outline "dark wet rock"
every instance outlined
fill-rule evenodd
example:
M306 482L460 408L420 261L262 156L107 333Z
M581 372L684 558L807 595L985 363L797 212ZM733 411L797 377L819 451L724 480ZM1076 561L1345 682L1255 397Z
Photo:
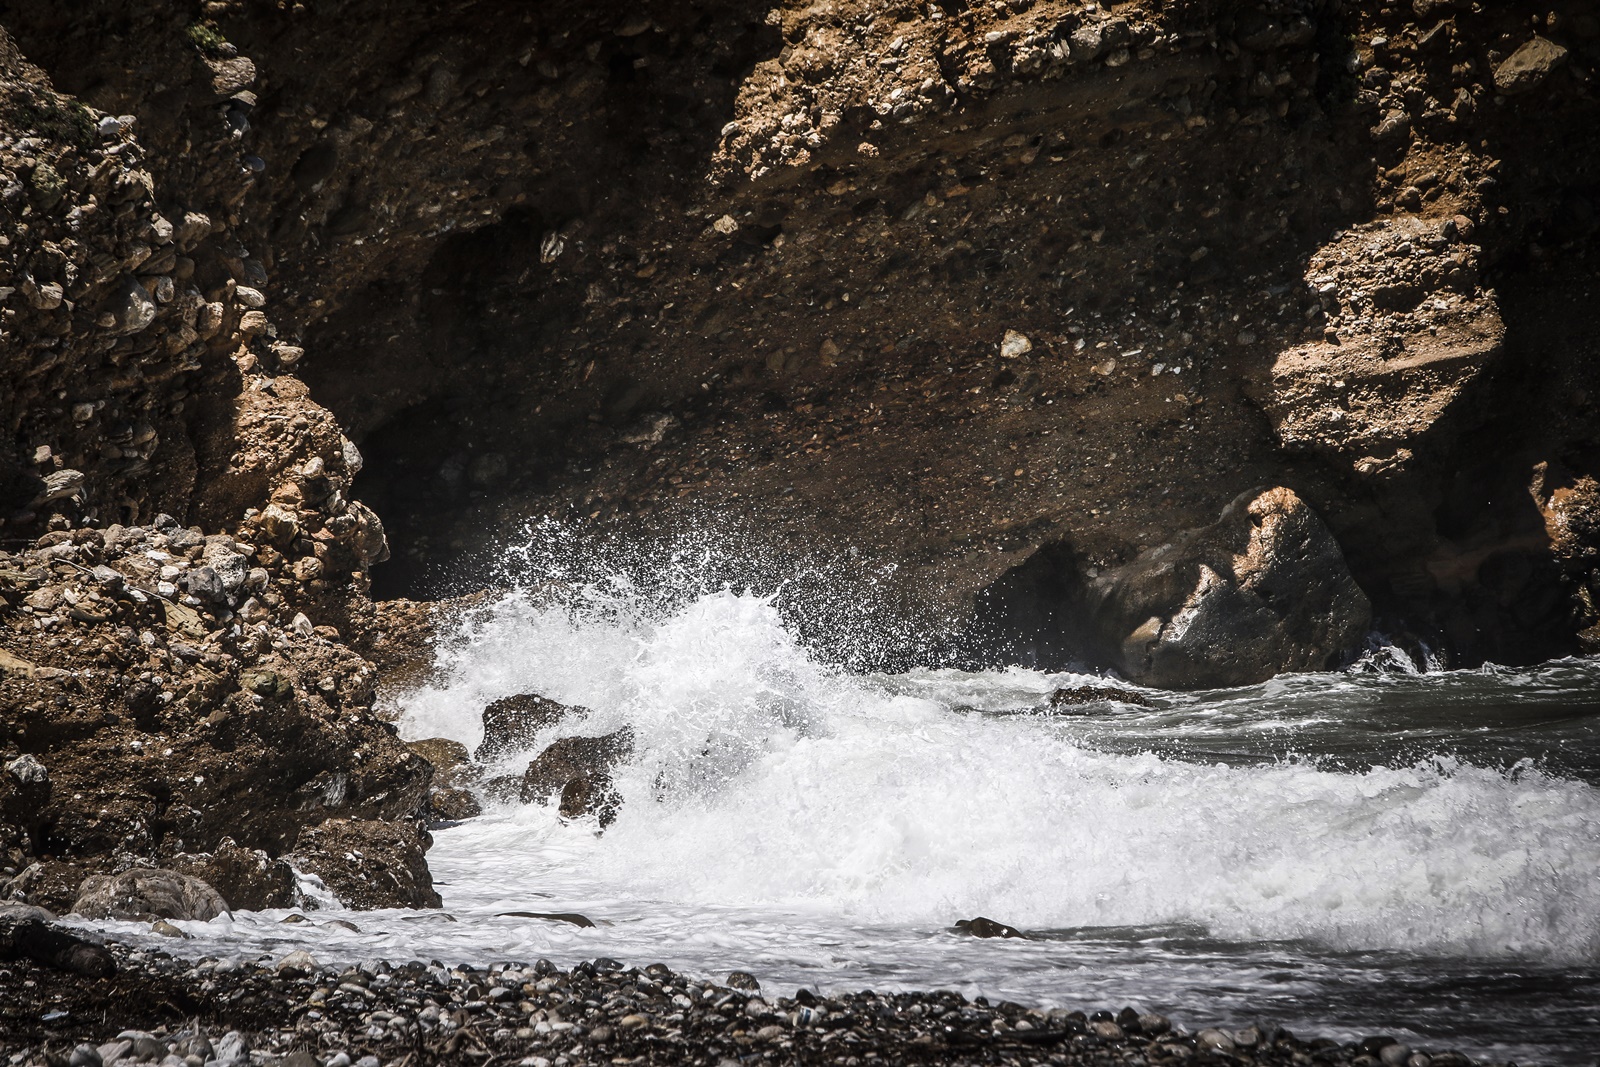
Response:
M1116 687L1098 686L1077 686L1059 688L1050 696L1049 708L1057 709L1107 701L1113 701L1144 706L1152 706L1153 702L1147 697L1136 691Z
M316 876L348 907L360 910L380 908L437 908L443 905L426 864L425 853L432 843L431 837L412 822L389 822L373 820L332 819L302 832L293 853L286 857L296 869Z
M213 852L206 854L180 854L169 861L170 868L209 883L227 900L233 909L253 911L294 906L298 901L299 895L293 870L285 860L271 857L263 850L242 848L230 838L224 838Z
M479 778L479 768L473 763L465 744L446 738L429 738L406 743L413 753L427 760L434 768L435 772L424 815L430 823L458 821L479 816L482 812L481 802L468 786Z
M112 919L150 922L159 919L170 919L207 921L228 912L228 903L214 888L202 880L171 870L138 868L115 875L92 875L84 880L72 911L88 919Z
M1327 670L1363 640L1372 618L1368 600L1351 575L1336 541L1314 511L1288 489L1250 490L1235 499L1212 526L1191 530L1092 581L1087 596L1095 632L1122 673L1139 684L1178 689L1247 685L1261 682L1280 672Z
M471 754L464 744L448 738L429 738L406 742L407 747L415 754L428 761L434 768L433 783L437 786L448 786L460 784L472 780L475 776Z
M435 788L430 794L424 816L431 822L456 822L476 817L482 814L482 806L476 795L469 789L454 787Z
M538 919L548 921L566 923L584 928L591 928L595 926L594 922L582 914L574 913L548 913L520 911L496 913L501 917L513 917Z
M104 947L36 918L10 921L0 918L0 960L30 960L50 968L91 977L103 977L115 972L116 966L111 953Z
M474 755L479 762L491 762L511 753L525 750L532 746L538 733L566 718L586 716L588 709L569 707L535 694L519 694L495 701L484 709L482 717L484 736Z
M1011 926L981 916L968 920L958 920L951 929L955 932L981 938L1017 938L1026 939L1027 935Z
M560 813L567 819L596 814L602 827L614 820L619 799L611 780L611 770L633 752L633 731L626 726L610 734L597 737L568 737L554 742L529 764L522 781L520 796L522 802L547 803L552 795L559 794Z
M760 982L748 972L735 970L729 974L726 983L730 988L751 992L760 992Z

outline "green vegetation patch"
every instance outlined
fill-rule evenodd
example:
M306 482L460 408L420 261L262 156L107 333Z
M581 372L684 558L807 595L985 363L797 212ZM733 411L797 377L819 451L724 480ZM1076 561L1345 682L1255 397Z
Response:
M223 58L223 48L228 42L214 22L210 20L202 20L189 23L184 32L191 44L203 55L210 58Z
M41 94L33 96L12 99L4 110L7 124L62 143L85 149L95 142L95 118L84 104L69 98L54 98Z

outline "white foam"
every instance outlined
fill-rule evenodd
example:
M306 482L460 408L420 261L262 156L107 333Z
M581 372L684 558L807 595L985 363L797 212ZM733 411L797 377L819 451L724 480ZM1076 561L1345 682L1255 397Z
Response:
M1016 670L987 675L925 672L912 681L854 676L816 663L786 629L770 599L720 591L660 613L624 598L545 607L516 594L464 624L471 633L446 653L442 682L408 700L403 728L408 737L447 735L474 745L484 702L527 690L595 710L589 721L561 724L541 739L634 726L637 756L617 776L625 801L617 822L601 837L536 805L447 832L432 862L444 878L453 857L493 856L460 872L458 893L515 901L520 886L558 886L569 898L651 900L678 911L725 908L831 916L854 925L934 928L979 913L1032 929L1193 924L1228 940L1303 940L1338 949L1390 949L1438 955L1584 961L1600 959L1600 792L1586 784L1526 771L1509 775L1444 759L1348 773L1296 762L1207 765L1150 753L1114 754L1083 745L1068 722L1025 716L995 717L952 710L1000 693L999 704L1046 696L1063 678Z

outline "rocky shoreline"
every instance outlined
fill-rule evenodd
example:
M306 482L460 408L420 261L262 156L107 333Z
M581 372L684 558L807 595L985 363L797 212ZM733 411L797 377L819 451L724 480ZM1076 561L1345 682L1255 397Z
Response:
M68 967L17 951L18 933L38 922L0 926L0 973L9 994L0 1005L0 1049L15 1067L109 1067L117 1063L157 1063L165 1067L383 1067L444 1062L541 1066L598 1063L818 1063L1129 1064L1253 1064L1292 1067L1466 1067L1475 1061L1454 1050L1417 1049L1380 1034L1346 1043L1256 1027L1187 1031L1160 1015L1136 1010L1044 1011L949 991L772 996L748 973L734 972L721 982L680 974L660 963L641 967L601 957L563 970L547 960L476 967L428 961L376 961L349 967L322 966L302 949L277 960L192 960L112 942L84 947Z

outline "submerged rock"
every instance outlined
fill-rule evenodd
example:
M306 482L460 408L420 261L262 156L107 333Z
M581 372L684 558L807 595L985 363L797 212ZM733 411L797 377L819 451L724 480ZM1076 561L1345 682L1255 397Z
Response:
M980 938L1012 938L1027 939L1027 935L1013 927L985 917L980 916L969 920L959 920L952 926L952 931Z
M1354 580L1336 541L1316 513L1288 488L1248 491L1234 500L1212 526L1190 531L1093 581L1086 594L1096 638L1109 648L1114 665L1127 677L1142 685L1181 689L1247 685L1261 682L1280 672L1327 670L1365 637L1371 618L1369 601Z
M72 910L85 918L153 922L160 919L198 920L206 922L229 911L228 903L213 887L200 879L171 870L157 869L134 869L115 875L93 875L85 879Z
M301 833L293 853L286 857L298 870L317 876L347 907L364 911L377 908L439 908L443 902L434 888L424 855L432 843L431 836L410 821L401 822L349 819L330 819Z
M1054 710L1062 708L1106 701L1113 701L1144 706L1152 706L1152 701L1147 697L1135 691L1113 687L1097 686L1077 686L1059 688L1050 696L1049 707Z

